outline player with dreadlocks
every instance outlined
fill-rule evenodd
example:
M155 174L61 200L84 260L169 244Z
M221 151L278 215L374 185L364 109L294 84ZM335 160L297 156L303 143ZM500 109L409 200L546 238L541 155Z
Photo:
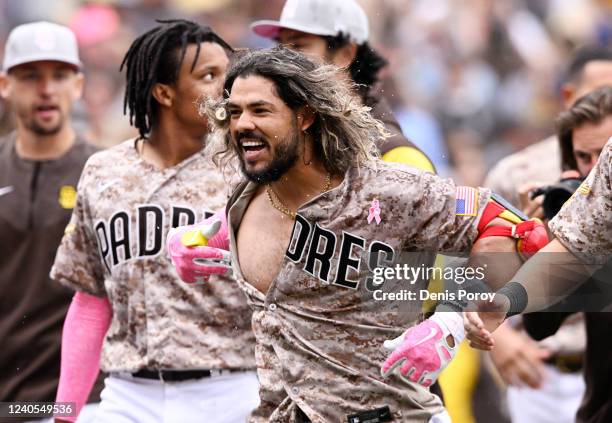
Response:
M206 218L225 204L227 195L226 183L203 148L208 134L206 121L199 115L196 104L202 97L216 98L220 96L231 47L210 29L185 20L166 21L135 40L121 64L127 75L125 108L140 135L92 157L86 164L78 189L78 201L52 269L52 278L77 291L67 315L62 340L62 369L57 401L76 402L79 409L86 398L99 367L109 373L98 412L98 421L201 422L204 416L218 422L242 422L258 402L250 312L243 295L234 281L224 276L207 285L186 285L180 281L164 249L163 240L170 229Z

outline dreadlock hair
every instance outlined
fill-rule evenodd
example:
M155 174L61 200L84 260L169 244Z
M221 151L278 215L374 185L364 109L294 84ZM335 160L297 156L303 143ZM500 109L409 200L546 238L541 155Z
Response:
M381 69L388 65L388 61L384 58L366 42L357 46L356 56L349 66L348 70L352 79L357 86L358 90L364 101L369 89L379 80L378 75ZM334 36L323 36L327 44L327 49L332 53L352 42L347 34L341 32Z
M202 26L187 20L178 19L176 20L155 20L160 24L137 38L131 45L120 66L120 72L125 66L127 83L124 99L124 115L129 107L129 114L130 124L138 129L141 138L146 138L150 132L159 112L159 105L151 93L156 83L171 84L176 82L189 44L197 44L197 49L191 68L191 72L195 67L199 56L201 43L209 42L218 44L229 52L235 51L208 26Z
M272 82L279 98L292 110L296 111L301 107L306 107L312 111L315 116L315 121L307 131L314 141L315 153L322 161L326 169L333 174L343 174L350 166L366 163L379 155L375 144L378 140L389 136L382 123L371 116L368 107L364 106L354 91L354 85L337 67L329 65L318 65L312 62L303 54L280 45L274 48L265 50L255 50L247 52L231 65L224 84L224 101L220 104L208 99L201 109L206 115L213 130L208 142L209 151L214 153L214 162L223 168L238 155L237 146L232 141L229 129L229 114L224 107L231 93L234 82L238 77L260 76Z

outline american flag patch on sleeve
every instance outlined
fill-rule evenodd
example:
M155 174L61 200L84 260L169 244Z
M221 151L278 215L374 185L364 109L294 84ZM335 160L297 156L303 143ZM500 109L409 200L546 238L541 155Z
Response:
M478 190L474 188L470 187L462 186L456 186L456 215L461 216L476 216L478 211Z

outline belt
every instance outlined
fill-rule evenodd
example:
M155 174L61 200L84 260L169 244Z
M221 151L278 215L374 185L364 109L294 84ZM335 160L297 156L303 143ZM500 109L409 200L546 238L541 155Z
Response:
M249 371L246 369L217 369L195 370L155 370L143 369L131 374L132 377L139 378L158 380L169 382L174 382L190 380L216 377L233 373Z
M575 373L581 371L583 367L583 354L573 354L569 355L555 355L545 360L545 362L555 367L562 373Z
M390 410L389 406L383 406L383 407L369 411L361 412L346 416L348 423L379 423L392 421L393 418Z

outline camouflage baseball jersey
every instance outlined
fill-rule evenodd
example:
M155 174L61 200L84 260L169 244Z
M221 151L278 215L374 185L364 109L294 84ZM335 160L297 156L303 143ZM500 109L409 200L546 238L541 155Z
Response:
M552 136L504 158L489 172L483 184L516 206L520 206L518 191L519 187L528 182L540 182L544 184L551 184L556 182L560 179L561 171L561 154L557 137Z
M341 185L311 200L299 209L288 247L278 274L264 295L246 281L240 270L235 233L257 187L253 182L242 186L234 194L229 210L229 225L235 275L254 309L253 326L257 342L256 358L260 383L260 406L251 416L250 422L299 422L301 411L314 423L345 422L350 414L389 406L395 422L424 422L443 409L439 398L420 385L406 384L395 376L384 380L380 375L380 367L389 352L381 348L384 340L394 338L421 319L421 301L411 301L406 312L398 312L397 304L384 304L373 300L372 290L378 289L369 278L370 269L391 264L401 252L411 251L410 259L413 265L431 265L437 251L468 253L476 237L479 216L490 195L489 191L466 188L472 195L473 205L458 204L455 186L450 181L397 164L376 161L362 167L349 169ZM374 200L378 200L381 221L368 223L369 209ZM416 282L417 288L426 288L427 280Z
M78 187L77 203L57 254L51 274L52 278L72 288L99 296L108 296L113 310L112 322L105 339L100 366L107 371L136 371L143 368L164 369L254 368L254 339L250 325L251 311L243 294L234 279L218 279L204 285L189 285L180 280L165 250L165 239L170 228L200 221L225 205L228 192L223 178L203 150L170 169L159 170L141 159L136 150L134 140L130 140L92 156L85 166Z
M612 255L612 138L605 145L596 165L589 174L583 183L566 203L554 219L550 221L549 226L555 237L571 252L586 256L589 260L595 258L607 261Z

